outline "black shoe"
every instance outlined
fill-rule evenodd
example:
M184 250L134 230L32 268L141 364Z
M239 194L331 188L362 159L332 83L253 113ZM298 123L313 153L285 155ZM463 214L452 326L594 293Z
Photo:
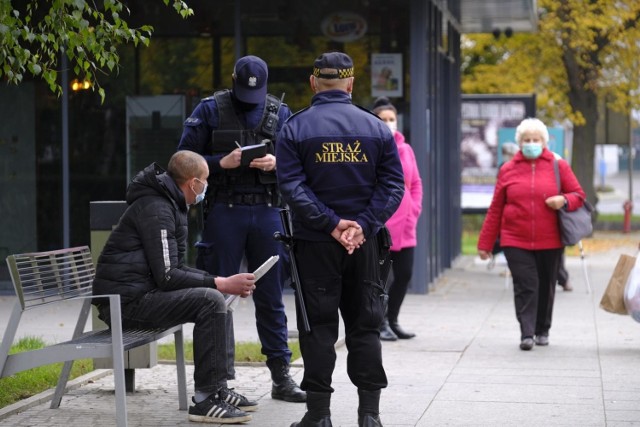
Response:
M520 347L521 350L528 351L532 349L534 345L534 341L533 338L529 337L526 337L521 340Z
M535 340L535 344L539 346L545 346L549 345L549 337L546 335L536 335Z
M223 401L228 403L238 408L243 411L251 412L256 410L259 404L255 401L251 401L244 396L238 393L231 389L224 387L218 391L218 398Z
M363 416L359 416L358 422L358 426L361 427L382 427L382 424L380 419L378 415L372 414L364 414Z
M289 373L289 367L285 360L281 358L276 359L268 360L267 365L271 371L272 383L272 390L271 395L272 399L298 403L302 403L307 401L307 393L301 389L292 378Z
M385 341L396 341L398 338L396 334L392 331L387 320L385 320L382 324L380 328L380 340Z
M207 423L232 424L250 421L253 416L222 400L216 398L216 393L199 403L197 403L193 400L194 406L190 406L188 410L188 417L189 421Z
M292 423L290 427L332 427L332 424L330 416L325 416L319 419L315 420L309 418L305 415L301 421Z
M403 330L397 322L393 322L391 321L390 320L389 325L391 329L399 339L409 339L415 337L416 335L415 333L407 332Z

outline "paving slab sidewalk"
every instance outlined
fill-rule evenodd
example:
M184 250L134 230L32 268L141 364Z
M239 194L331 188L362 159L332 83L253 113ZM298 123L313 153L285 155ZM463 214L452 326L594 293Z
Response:
M640 426L640 325L629 317L607 313L597 306L620 253L635 254L637 247L626 243L601 253L586 254L586 258L567 257L567 265L575 290L567 293L558 288L549 345L526 352L519 350L519 330L515 319L512 290L500 264L491 270L474 257L462 257L439 277L428 295L407 295L400 319L404 327L419 334L415 339L381 343L390 386L382 392L381 417L385 427L471 426ZM48 403L41 403L4 418L0 409L0 426L111 426L115 424L112 375L105 375L68 392L58 410L48 409ZM184 412L178 411L174 365L160 365L136 372L137 392L127 397L129 426L192 426ZM304 414L306 405L276 401L270 398L270 377L265 365L239 366L237 380L231 384L240 392L259 400L260 406L249 425L264 427L288 426ZM346 374L346 348L342 344L338 349L332 401L333 426L357 427L357 392ZM236 312L236 334L239 341L253 333L253 313L249 304ZM582 269L584 261L594 291L587 294ZM303 368L300 361L291 369L295 379L301 381ZM4 326L4 306L0 300L0 327ZM188 387L192 390L192 367L188 367ZM293 307L292 296L287 294L287 307Z

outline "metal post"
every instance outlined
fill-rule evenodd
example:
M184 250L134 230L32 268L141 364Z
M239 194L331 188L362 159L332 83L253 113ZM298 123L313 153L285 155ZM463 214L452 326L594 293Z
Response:
M62 228L63 230L63 248L70 248L70 230L69 226L70 222L69 213L69 149L68 108L68 93L69 89L68 76L68 64L64 46L61 50L61 75L62 97L62 198L63 220Z
M243 54L243 45L241 20L242 16L241 14L242 8L242 0L236 0L235 3L234 31L234 42L235 60L237 61Z

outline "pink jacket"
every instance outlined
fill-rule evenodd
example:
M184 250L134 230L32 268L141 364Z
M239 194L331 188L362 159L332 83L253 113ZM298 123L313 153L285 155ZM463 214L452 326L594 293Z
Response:
M404 248L413 247L417 246L416 233L416 228L418 219L422 209L422 200L423 194L422 187L422 183L414 153L410 145L405 142L405 138L402 133L396 131L394 135L403 169L405 186L405 192L402 200L397 210L389 219L386 224L390 231L393 243L391 247L391 251L399 251Z

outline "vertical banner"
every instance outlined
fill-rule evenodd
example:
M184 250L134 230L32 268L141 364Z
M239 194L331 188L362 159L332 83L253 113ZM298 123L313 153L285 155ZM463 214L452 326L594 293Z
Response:
M501 135L501 129L508 128L515 128L525 117L535 117L535 95L524 96L520 95L463 95L461 106L461 135L462 139L460 148L462 172L461 205L463 212L485 212L489 206L492 198L500 159L498 147L505 142L512 142L506 133Z
M403 97L403 79L402 54L398 53L389 54L375 53L371 57L371 65L372 87L371 95L375 98L380 96L395 97Z

